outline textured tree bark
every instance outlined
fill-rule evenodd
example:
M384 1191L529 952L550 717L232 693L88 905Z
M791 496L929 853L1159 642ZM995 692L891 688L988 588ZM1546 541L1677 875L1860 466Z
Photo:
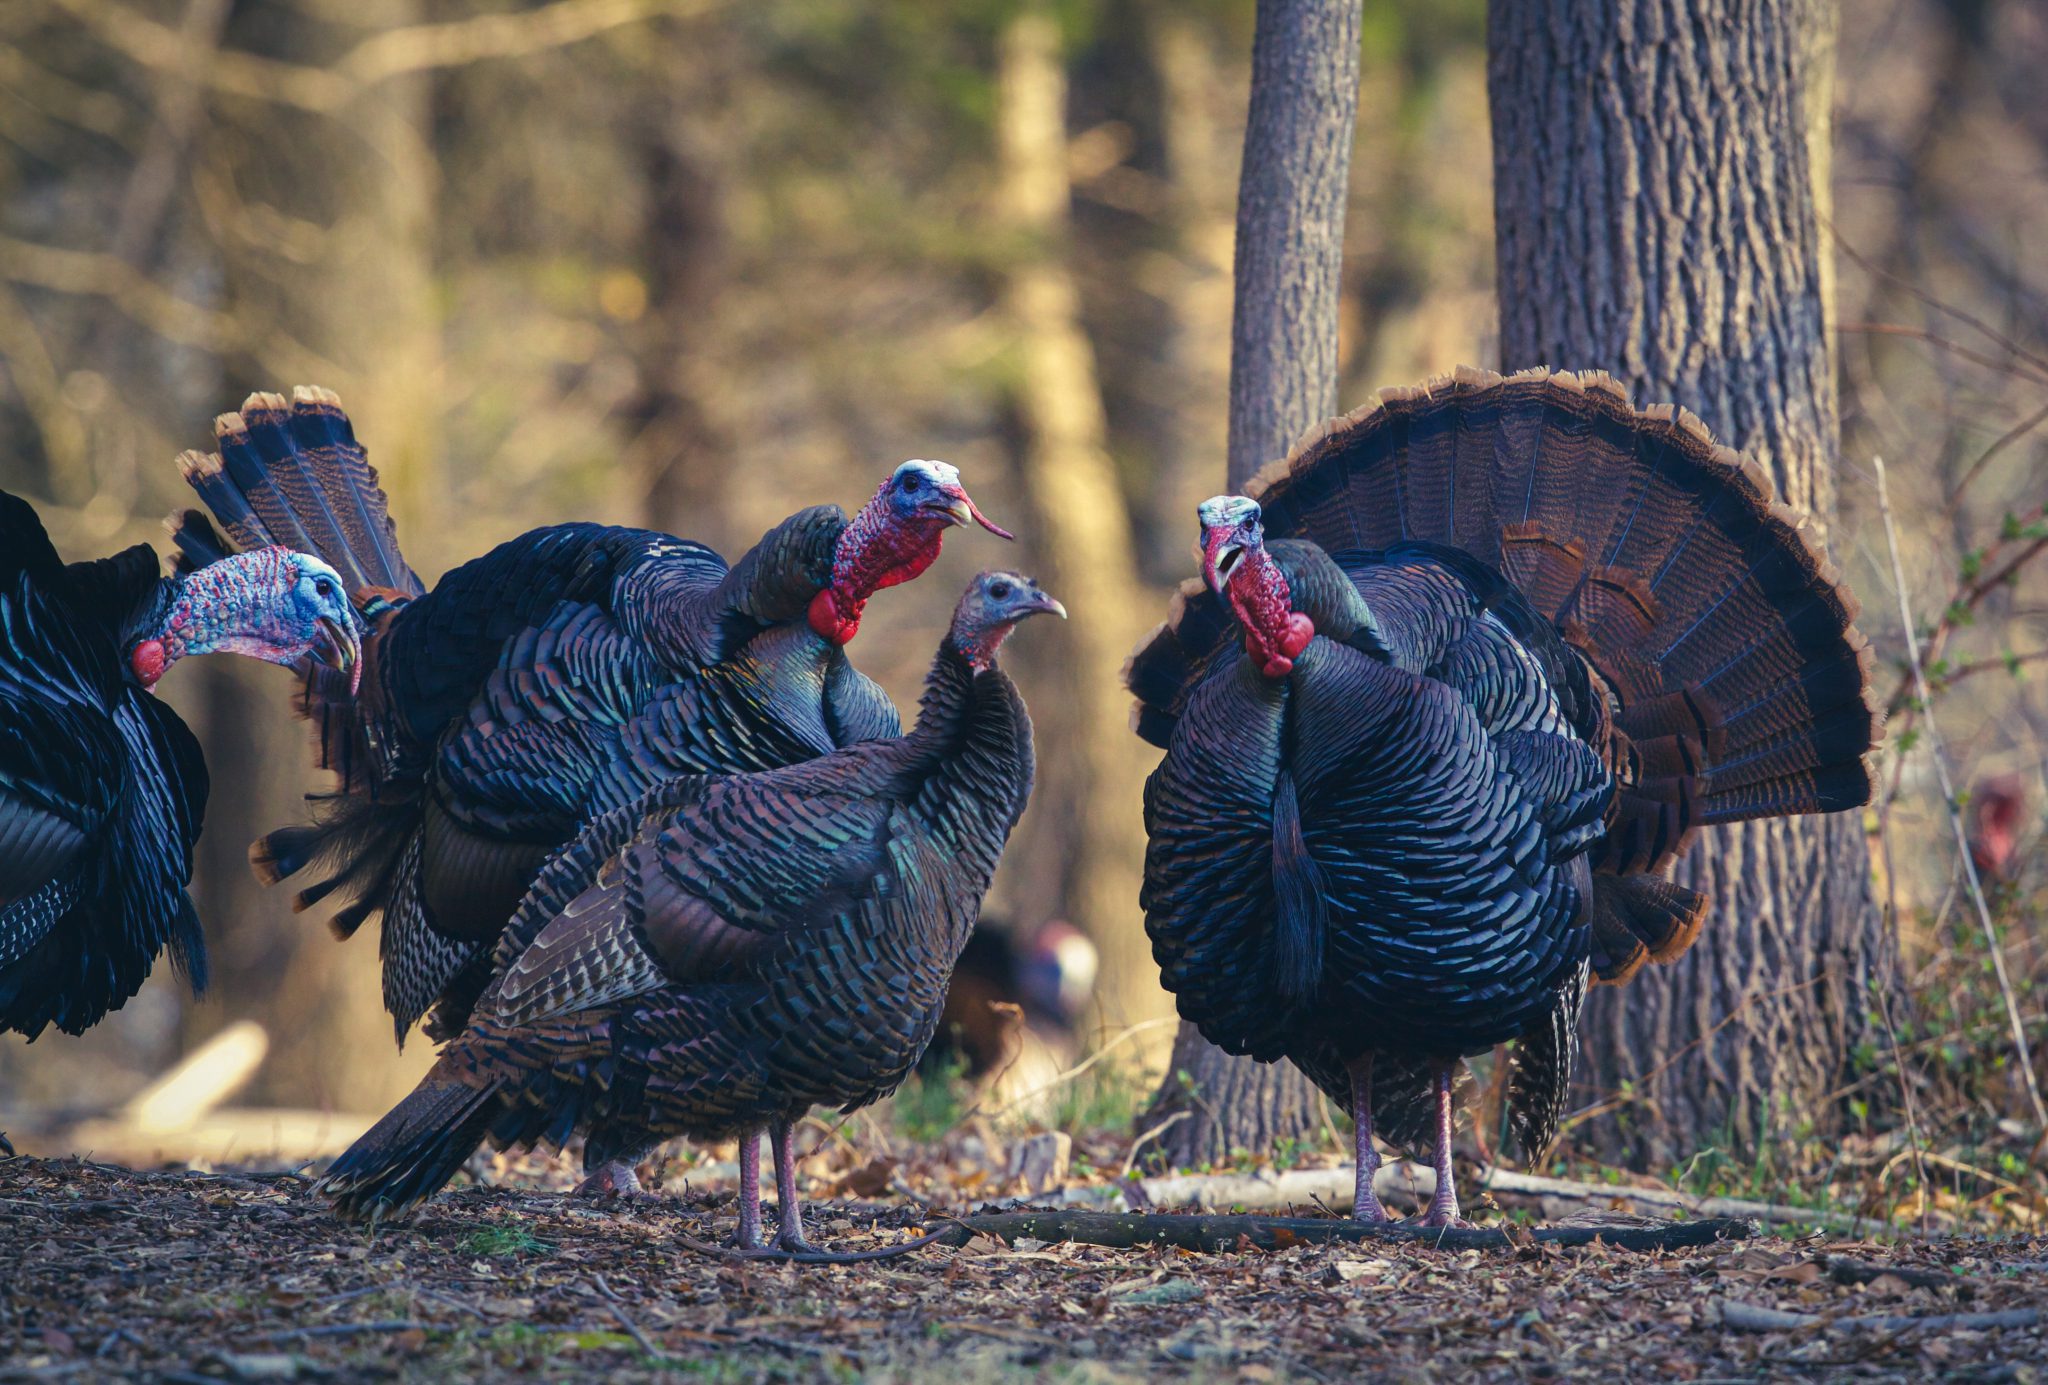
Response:
M1674 401L1698 413L1721 438L1759 460L1789 502L1824 523L1834 514L1837 423L1828 276L1817 211L1824 181L1834 12L1827 0L1554 0L1492 7L1489 38L1503 365L1608 369L1643 403ZM1820 1104L1865 1029L1869 991L1890 969L1892 941L1870 894L1868 846L1853 815L1746 824L1710 833L1679 872L1717 902L1703 940L1678 962L1591 997L1583 1026L1585 1086L1617 1105L1578 1134L1601 1158L1664 1165L1712 1144L1753 1156L1771 1139L1830 1122Z
M1168 1007L1136 912L1144 846L1140 788L1146 767L1142 744L1121 732L1129 707L1118 673L1152 617L1141 600L1128 508L1107 449L1107 429L1093 351L1081 324L1079 291L1065 256L1071 193L1067 162L1066 93L1059 26L1048 7L1032 3L1018 12L1001 37L998 103L999 197L1004 224L1034 245L1009 268L1001 297L1021 354L1015 401L1022 437L1021 475L1035 544L1050 566L1047 585L1072 608L1073 620L1059 636L1066 645L1064 705L1055 711L1073 734L1041 737L1040 812L1056 811L1067 854L1064 891L1075 923L1093 939L1102 957L1096 1008L1106 1026L1123 1026L1165 1014Z
M1283 455L1297 436L1335 412L1341 255L1350 157L1356 119L1360 52L1359 0L1259 0L1236 229L1227 486L1236 490L1257 468ZM1184 1023L1176 1037L1169 1072L1139 1126L1159 1129L1158 1148L1170 1165L1185 1166L1222 1161L1240 1149L1264 1154L1280 1139L1309 1137L1320 1122L1321 1100L1315 1088L1290 1064L1263 1065L1224 1054Z

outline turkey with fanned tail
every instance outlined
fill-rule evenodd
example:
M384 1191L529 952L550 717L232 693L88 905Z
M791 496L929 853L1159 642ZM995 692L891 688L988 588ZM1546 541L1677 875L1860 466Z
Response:
M236 555L217 543L205 564L185 563L167 578L155 549L141 544L99 561L63 564L30 504L0 491L0 1029L34 1038L48 1026L77 1035L134 996L165 949L196 991L204 986L207 960L199 920L186 889L209 788L199 742L152 690L171 665L188 656L229 651L303 669L319 667L347 688L359 672L360 632L336 571L314 556L268 547Z
M251 849L263 879L314 878L295 895L296 909L334 902L333 929L345 938L378 913L384 996L401 1040L419 1019L437 1040L459 1032L490 974L493 945L546 857L592 818L679 774L748 772L785 765L901 731L894 704L845 655L872 594L920 575L936 557L948 528L977 522L997 534L945 462L912 461L895 468L851 520L834 505L798 510L731 566L707 546L654 531L572 522L532 530L451 571L429 593L401 556L382 487L334 394L302 386L291 399L258 393L214 425L220 452L181 457L185 477L223 525L243 543L284 541L319 551L340 570L369 627L361 696L341 695L324 679L309 684L302 706L314 725L322 763L341 779L311 825L275 830ZM631 1135L597 1134L586 1151L592 1193L636 1192ZM177 532L184 543L206 522L192 511Z
M1426 1222L1456 1220L1450 1158L1453 1089L1463 1058L1512 1041L1508 1119L1525 1151L1547 1149L1564 1110L1584 989L1682 954L1704 921L1707 900L1665 876L1702 826L1857 807L1870 796L1868 754L1880 735L1854 603L1801 519L1776 501L1756 466L1712 442L1697 419L1668 407L1637 411L1605 375L1460 371L1329 424L1246 488L1201 507L1203 580L1189 583L1127 667L1139 734L1168 752L1145 789L1149 843L1142 899L1155 955L1183 1016L1228 1052L1294 1062L1357 1120L1357 1217L1385 1218L1371 1191L1375 1136L1434 1150L1438 1186Z
M584 1130L638 1131L640 1138L743 1138L739 1249L759 1252L758 1131L771 1131L778 1173L781 1253L815 1258L803 1238L793 1156L793 1124L816 1104L855 1110L892 1091L912 1069L937 1027L951 970L967 940L1009 834L1025 807L1034 774L1030 722L1016 688L996 663L998 647L1021 619L1065 610L1026 577L991 571L969 585L929 673L916 726L902 737L868 742L793 766L746 775L681 777L596 820L547 864L496 947L496 972L462 1034L450 1042L419 1087L333 1164L322 1185L345 1215L401 1215L441 1186L480 1144L558 1143Z

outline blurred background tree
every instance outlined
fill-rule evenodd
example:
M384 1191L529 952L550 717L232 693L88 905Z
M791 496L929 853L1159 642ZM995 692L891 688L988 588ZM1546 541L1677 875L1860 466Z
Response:
M813 0L768 6L701 0L11 0L0 21L0 481L34 499L71 556L151 538L181 489L169 461L249 390L317 381L341 391L395 494L406 551L428 577L531 525L571 517L660 524L737 552L798 502L857 502L905 456L956 462L987 509L1024 535L1014 555L967 536L932 575L874 608L856 656L907 705L959 583L998 558L1042 571L1076 615L1061 657L1015 662L1041 728L1042 787L999 876L993 908L1022 928L1069 917L1101 941L1106 967L1096 1034L1162 1065L1171 1028L1138 930L1136 829L1141 754L1109 676L1191 565L1192 505L1219 485L1225 461L1233 214L1250 66L1254 0ZM2048 244L2028 231L2048 220L2048 14L2026 0L1853 0L1841 10L1833 162L1813 256L1836 280L1842 436L1835 551L1861 591L1888 688L1903 650L1862 458L1886 456L1960 782L2010 775L2019 799L2007 943L2023 980L2045 965L2034 892L2048 698L2022 675L2048 653L2035 548L2047 403ZM1716 415L1703 348L1682 333L1663 354L1633 355L1629 339L1511 330L1503 363L1495 288L1493 168L1538 147L1526 120L1490 105L1482 0L1366 2L1336 341L1339 408L1461 363L1608 367L1648 398L1675 395L1739 443L1749 423ZM426 1056L388 1043L367 941L343 948L250 881L242 850L315 788L277 670L184 668L164 688L206 739L216 778L198 886L220 965L214 994L191 1006L165 976L89 1037L0 1044L0 1104L104 1104L234 1017L262 1022L273 1042L253 1100L365 1110L403 1090ZM1912 1044L1981 1024L1972 989L1984 953L1958 925L1954 876L1922 750L1899 757L1875 892L1901 923L1899 988L1920 1000ZM1695 1120L1695 1134L1743 1150L1839 1106L1884 1107L1900 1077L1852 1043L1852 1075L1775 1120ZM1659 1050L1722 1062L1701 1037L1744 1022L1739 1002L1662 1008ZM2020 1109L1995 1064L1951 1084L1985 1118ZM1547 217L1589 195L1563 167L1535 165ZM1688 311L1739 325L1743 305L1704 299ZM1785 881L1803 910L1822 896L1796 869ZM1605 291L1560 275L1545 292L1565 298ZM1846 1017L1874 1002L1851 983L1837 995ZM1743 236L1718 252L1758 258L1774 248ZM1585 1111L1631 1094L1587 1085ZM1605 246L1612 261L1678 240Z

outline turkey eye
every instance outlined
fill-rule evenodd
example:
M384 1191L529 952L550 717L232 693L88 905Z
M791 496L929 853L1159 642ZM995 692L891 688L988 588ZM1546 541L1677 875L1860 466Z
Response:
M919 488L922 479L914 473L905 476L902 482L902 489L906 491L913 491Z
M991 585L989 593L992 598L999 601L1006 599L1011 595L1011 586L1005 582L998 582Z
M330 597L334 594L334 588L332 582L328 579L323 577L316 579L315 586L316 594L323 598Z

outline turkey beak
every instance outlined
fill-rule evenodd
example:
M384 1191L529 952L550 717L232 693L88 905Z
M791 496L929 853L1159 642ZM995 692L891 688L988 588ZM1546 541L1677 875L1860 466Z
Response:
M319 661L350 675L351 695L359 691L361 672L361 641L353 623L345 624L330 617L322 616L317 618L317 624L324 638L315 644L314 655Z
M1034 591L1029 600L1022 608L1021 614L1052 613L1063 619L1068 618L1068 612L1060 601L1043 592Z
M1205 565L1205 578L1210 589L1219 597L1225 597L1230 578L1243 559L1246 551L1245 545L1232 538L1227 538L1210 548Z
M955 484L942 487L943 501L933 507L953 525L964 526L970 523L977 524L989 532L1004 539L1013 540L1014 535L991 521L982 513L962 486Z

